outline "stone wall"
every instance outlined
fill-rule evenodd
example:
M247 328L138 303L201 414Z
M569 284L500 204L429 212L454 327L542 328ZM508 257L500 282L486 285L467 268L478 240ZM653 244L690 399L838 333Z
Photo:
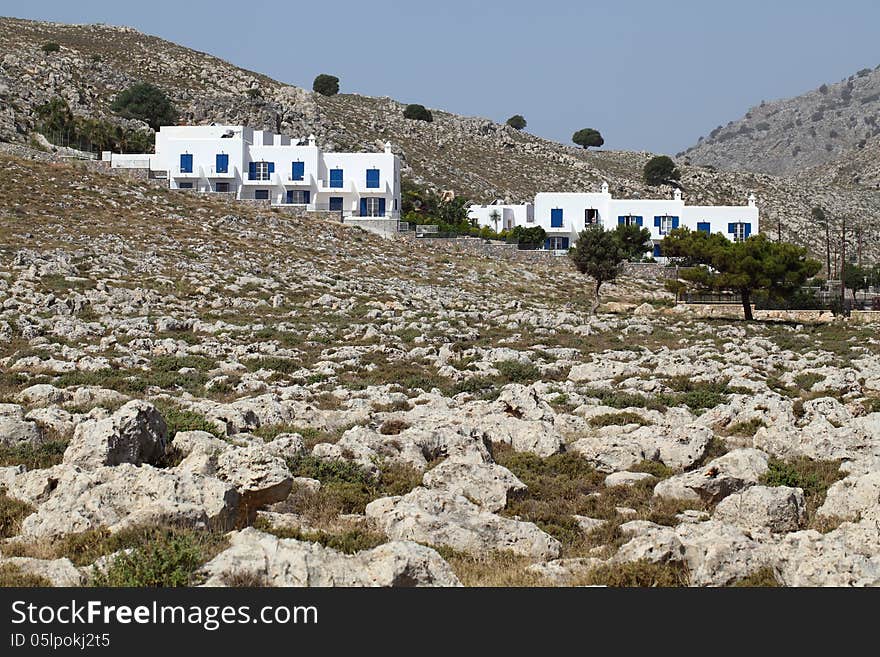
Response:
M399 223L397 219L366 218L350 217L345 217L343 223L346 225L359 227L372 233L388 238L392 237L398 234L398 225Z

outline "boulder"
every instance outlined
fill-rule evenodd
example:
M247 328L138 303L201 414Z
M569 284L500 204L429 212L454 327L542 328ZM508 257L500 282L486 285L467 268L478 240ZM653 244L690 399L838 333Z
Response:
M505 467L492 463L477 463L449 458L424 474L422 482L425 487L433 489L446 491L458 496L464 496L486 510L494 512L504 508L511 496L523 493L527 490L527 486Z
M862 520L880 523L880 471L875 471L863 475L849 476L831 485L828 490L825 501L817 512L820 516Z
M215 476L221 480L232 484L240 495L240 509L242 513L242 519L252 519L258 509L286 499L292 489L293 477L283 459L268 452L264 446L252 445L247 447L227 449L217 456Z
M281 539L251 528L229 534L230 546L202 567L202 572L206 577L205 586L228 586L243 581L251 584L280 587L340 586L349 587L437 586L461 586L459 581L449 566L435 550L415 543L403 541L390 542L375 548L350 555L313 543L291 539Z
M144 463L156 464L164 457L167 438L167 429L164 419L153 404L140 400L134 400L127 403L107 419L99 420L87 420L77 425L73 437L64 454L64 463L87 469L130 463L137 465Z
M608 475L603 482L606 487L625 486L633 486L640 482L655 478L654 476L648 473L623 471Z
M58 587L75 587L84 586L86 578L76 566L67 558L48 560L25 557L10 557L8 558L0 558L0 568L11 566L18 569L23 573L44 578L50 582L51 586Z
M759 450L747 448L732 451L697 469L668 478L659 482L653 491L655 495L666 498L692 500L714 503L733 493L758 483L759 479L768 469L768 456Z
M24 408L11 404L0 404L0 446L13 447L20 445L39 445L43 440L43 435L39 425L25 419Z
M747 530L765 529L775 533L796 531L804 525L806 518L806 507L802 488L753 486L740 492L732 494L722 500L715 509L713 516L714 520L738 526Z
M532 523L509 519L487 512L466 498L445 491L431 490L420 487L405 495L378 499L367 505L365 514L377 523L387 535L397 540L410 540L433 545L442 545L473 554L482 554L496 550L509 550L519 555L542 560L559 557L561 544Z
M140 524L172 523L198 527L231 528L239 515L239 495L233 486L216 478L185 472L158 469L145 465L140 467L127 463L87 470L63 465L50 469L25 473L16 478L9 490L10 495L37 505L37 511L23 519L21 535L30 538L47 538L104 527L112 532Z
M836 587L847 586L880 586L880 531L874 522L843 523L836 529L826 534L811 530L795 532L786 535L776 548L775 566L778 577L784 585L809 587L826 586Z

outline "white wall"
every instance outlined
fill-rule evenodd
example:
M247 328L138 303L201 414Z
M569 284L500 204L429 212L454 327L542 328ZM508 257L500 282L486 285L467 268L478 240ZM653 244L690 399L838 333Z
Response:
M534 204L506 204L472 205L468 206L468 218L476 223L478 227L487 227L498 232L511 229L518 225L531 226L536 224L532 223L534 212ZM492 220L493 211L498 213L498 223Z

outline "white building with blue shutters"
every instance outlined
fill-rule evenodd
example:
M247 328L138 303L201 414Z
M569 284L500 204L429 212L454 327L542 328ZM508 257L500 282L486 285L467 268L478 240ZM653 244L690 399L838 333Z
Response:
M526 213L527 204L521 206L521 211L510 210L507 216L526 218L513 224L527 227L542 226L547 234L545 249L560 251L566 250L576 242L578 233L591 225L599 224L610 230L621 224L634 224L650 229L654 257L662 257L660 242L670 230L680 227L712 233L720 233L734 241L742 240L759 231L759 214L754 195L748 198L746 206L685 206L680 189L675 191L672 199L616 199L611 196L607 183L603 183L600 193L569 193L543 192L537 194L532 208ZM494 227L487 217L486 206L471 206L469 216L481 226Z
M397 218L400 210L400 162L387 142L382 153L342 153L321 151L313 135L302 141L268 131L255 130L245 126L210 125L206 126L162 126L156 134L155 154L111 155L111 167L143 168L146 161L149 169L168 172L169 186L173 189L187 189L207 193L228 194L242 200L260 200L280 205L299 206L305 210L338 212L341 216L356 217Z

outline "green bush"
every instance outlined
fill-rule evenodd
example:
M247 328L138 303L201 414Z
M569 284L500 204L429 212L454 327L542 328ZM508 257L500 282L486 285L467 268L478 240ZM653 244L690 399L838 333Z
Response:
M666 155L662 155L654 157L646 163L643 173L645 183L652 186L656 186L669 183L680 179L680 174L675 165L674 161Z
M374 548L387 542L387 536L360 528L356 528L337 533L331 533L321 530L306 530L300 527L273 527L269 522L258 519L254 526L262 531L272 534L283 539L292 539L317 543L323 546L338 550L346 554L352 554Z
M637 414L632 412L621 412L619 413L608 413L595 416L588 421L590 425L596 427L614 426L634 424L645 426L651 424L648 420Z
M507 125L517 130L523 130L527 126L527 122L525 118L521 115L517 115L511 116L506 122Z
M92 585L102 587L167 587L188 586L196 583L193 578L194 573L224 546L224 539L214 534L186 529L158 528L147 536L145 542L136 546L130 552L118 555L103 573L97 571L93 572Z
M495 363L495 367L507 382L516 383L532 383L540 378L540 371L537 366L531 363L527 363L516 360L506 360Z
M42 51L47 54L56 52L60 51L60 45L55 42L45 42L41 47Z
M416 120L427 122L429 123L433 121L432 113L422 105L418 104L410 104L406 106L403 115L405 119Z
M143 120L154 130L158 130L163 125L172 125L177 122L178 114L172 103L163 90L149 83L138 83L119 93L110 106L113 111L124 118Z
M183 409L173 403L159 401L155 404L164 418L168 431L168 439L172 440L176 433L186 431L202 431L210 433L220 438L225 435L218 426L197 412Z
M17 535L20 531L21 523L26 517L36 510L29 504L20 500L10 497L3 492L4 489L0 489L0 538L6 538Z
M339 78L335 76L327 74L320 74L313 80L313 91L325 96L331 96L336 95L339 91Z
M37 445L23 444L5 447L0 445L0 467L5 467L23 465L29 470L47 468L61 463L68 442L62 441L48 441Z

